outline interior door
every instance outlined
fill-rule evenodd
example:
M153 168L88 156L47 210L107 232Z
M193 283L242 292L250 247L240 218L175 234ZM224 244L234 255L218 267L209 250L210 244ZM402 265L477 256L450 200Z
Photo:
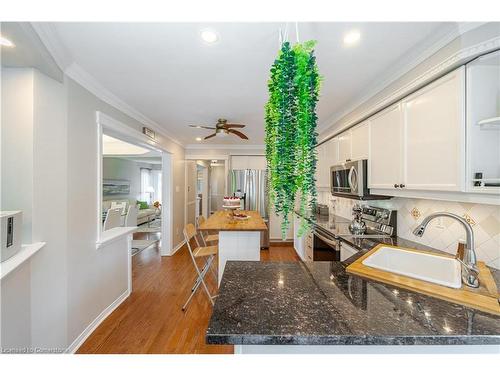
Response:
M368 184L369 188L394 189L403 183L402 169L403 165L402 160L402 142L403 122L402 115L401 104L397 103L373 117L370 121L369 139L368 178Z

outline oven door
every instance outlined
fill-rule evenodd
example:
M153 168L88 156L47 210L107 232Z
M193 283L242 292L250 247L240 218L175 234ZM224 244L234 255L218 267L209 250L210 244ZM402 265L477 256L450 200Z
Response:
M313 232L314 237L313 240L313 261L340 261L340 240L335 238L329 234L323 232L316 228L315 228Z

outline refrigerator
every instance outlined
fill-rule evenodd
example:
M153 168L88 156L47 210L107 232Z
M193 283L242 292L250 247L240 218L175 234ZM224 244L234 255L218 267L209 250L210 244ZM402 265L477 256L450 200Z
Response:
M269 248L269 209L267 189L267 170L256 170L252 169L238 170L232 169L229 174L229 193L233 196L238 196L242 198L242 209L249 210L258 211L268 227L267 231L261 233L261 248Z

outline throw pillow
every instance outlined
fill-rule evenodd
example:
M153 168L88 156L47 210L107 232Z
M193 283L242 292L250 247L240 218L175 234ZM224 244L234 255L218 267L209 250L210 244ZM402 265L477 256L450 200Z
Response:
M138 206L139 204L139 209L148 209L149 207L148 203L145 201L137 201Z

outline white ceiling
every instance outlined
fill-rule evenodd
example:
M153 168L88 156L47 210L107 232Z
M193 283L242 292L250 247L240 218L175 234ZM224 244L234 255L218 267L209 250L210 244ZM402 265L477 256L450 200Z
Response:
M195 137L211 134L209 130L188 128L189 124L213 125L220 116L232 122L248 124L244 130L250 139L246 142L236 137L214 138L203 143L212 144L264 144L264 106L267 99L267 83L269 69L277 53L278 45L278 29L284 27L283 23L80 23L54 23L54 28L70 58L120 99L173 134L184 144L196 144ZM410 62L456 28L454 23L421 22L417 23L299 23L300 41L314 39L318 41L316 51L317 61L323 80L320 100L318 105L319 125L330 125L332 118L343 112L353 103L396 71ZM221 38L215 45L206 45L199 37L200 30L207 27L215 29ZM354 47L345 47L342 42L344 34L351 29L361 30L361 41ZM292 22L289 26L290 41L295 41L295 26Z

